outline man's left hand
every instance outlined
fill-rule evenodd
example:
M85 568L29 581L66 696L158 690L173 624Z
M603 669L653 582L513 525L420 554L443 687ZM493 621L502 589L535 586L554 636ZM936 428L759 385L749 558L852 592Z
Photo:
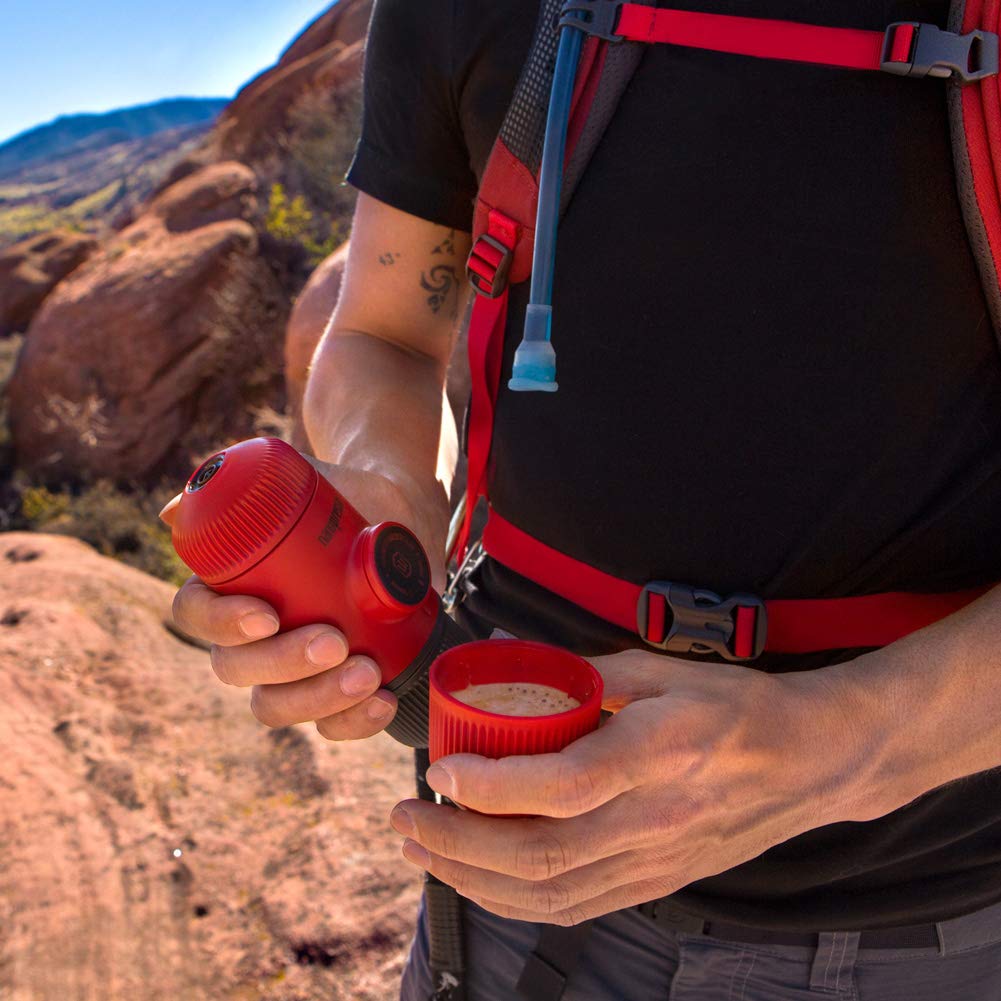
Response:
M605 679L605 708L619 711L603 726L556 754L490 759L464 753L443 758L427 771L431 787L468 810L414 800L398 804L390 821L406 837L403 855L481 906L505 918L569 925L672 893L692 882L727 870L805 831L838 821L871 819L866 793L867 765L878 736L860 724L840 686L829 684L824 671L773 676L744 667L682 661L641 650L592 660Z

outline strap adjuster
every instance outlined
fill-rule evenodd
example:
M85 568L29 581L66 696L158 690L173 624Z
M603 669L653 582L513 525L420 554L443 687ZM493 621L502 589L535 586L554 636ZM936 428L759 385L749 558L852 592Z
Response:
M752 595L736 594L724 599L713 592L671 582L655 581L647 584L640 594L637 606L637 621L639 636L649 645L672 653L717 654L729 661L740 662L756 659L764 651L767 633L767 614L764 601Z
M884 71L898 75L918 77L952 77L966 84L999 74L999 41L998 34L977 30L961 35L943 30L934 25L915 22L895 22L886 28L879 67Z
M506 289L510 270L513 259L513 252L497 239L486 233L478 238L471 251L467 263L467 274L471 284L477 293L491 299L499 298Z
M562 7L557 29L568 27L579 30L591 36L613 43L624 41L624 36L616 33L622 0L566 0Z

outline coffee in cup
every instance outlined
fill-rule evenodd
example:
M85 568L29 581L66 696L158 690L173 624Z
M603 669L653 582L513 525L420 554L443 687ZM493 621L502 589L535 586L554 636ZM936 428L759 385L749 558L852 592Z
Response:
M539 643L519 640L487 640L460 645L441 654L432 665L429 680L429 754L431 762L451 753L473 753L491 757L556 752L599 726L602 696L602 676L584 659L565 650Z
M482 684L471 685L464 689L451 692L452 697L469 706L489 712L508 716L533 717L563 713L579 707L579 701L560 689L542 684L527 682L494 682Z

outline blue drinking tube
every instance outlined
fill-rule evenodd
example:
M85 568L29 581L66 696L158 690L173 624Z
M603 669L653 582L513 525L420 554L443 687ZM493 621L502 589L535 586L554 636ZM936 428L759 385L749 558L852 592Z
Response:
M516 350L509 387L513 391L557 391L554 350L551 343L552 299L556 243L567 134L575 83L585 32L564 27L561 32L549 106L539 184L539 195L529 304L527 308L522 342Z

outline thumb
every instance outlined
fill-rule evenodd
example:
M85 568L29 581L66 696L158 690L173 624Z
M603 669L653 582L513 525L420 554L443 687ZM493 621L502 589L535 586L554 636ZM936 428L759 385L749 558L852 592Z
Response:
M692 673L693 665L686 661L647 650L634 649L612 655L588 658L602 676L604 684L603 709L615 712L636 701L659 697Z

